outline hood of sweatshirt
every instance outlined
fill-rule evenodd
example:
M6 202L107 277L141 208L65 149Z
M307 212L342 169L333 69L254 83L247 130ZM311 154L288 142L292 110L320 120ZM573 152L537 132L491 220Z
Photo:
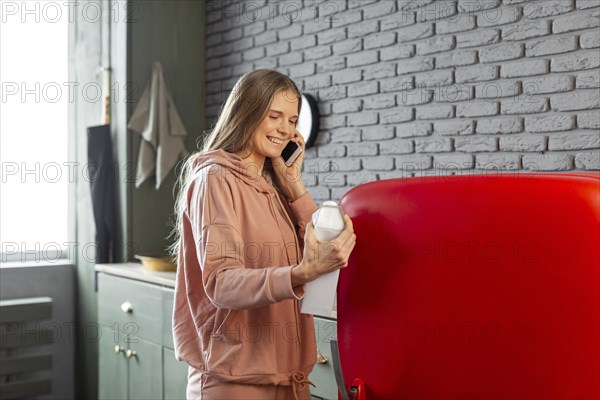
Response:
M284 205L272 183L271 177L267 174L263 176L259 175L257 166L247 163L239 156L221 149L217 149L200 154L193 162L194 175L203 169L215 165L220 165L227 168L227 172L251 186L261 193L265 193L269 206L269 211L276 221L281 231L281 222L285 223L295 232L294 223L289 216L289 206ZM296 259L300 259L301 255L296 245ZM286 247L286 252L290 250ZM285 213L284 209L288 210ZM280 211L277 211L278 207Z
M199 172L201 169L206 168L212 165L220 165L228 169L235 177L240 179L255 188L260 192L270 193L277 192L273 185L271 177L266 174L262 176L258 174L258 166L246 163L242 158L235 154L226 151L221 148L216 150L211 150L197 156L193 163L193 169L195 173Z

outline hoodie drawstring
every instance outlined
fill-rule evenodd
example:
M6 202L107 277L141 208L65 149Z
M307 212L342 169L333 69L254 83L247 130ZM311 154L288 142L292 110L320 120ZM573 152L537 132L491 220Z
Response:
M306 375L303 372L299 371L298 372L294 372L290 378L290 379L292 383L292 389L294 397L295 400L298 400L298 396L297 394L298 390L303 390L306 384L310 384L314 387L316 387L311 381L307 379Z

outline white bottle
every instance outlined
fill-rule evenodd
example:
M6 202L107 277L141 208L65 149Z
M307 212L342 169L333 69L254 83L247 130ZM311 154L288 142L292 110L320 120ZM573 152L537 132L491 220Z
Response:
M336 292L339 273L339 269L321 276L315 280L305 284L305 293L301 303L301 313L313 314L330 317L336 317ZM314 212L312 216L312 221L315 231L318 241L331 241L338 237L345 227L344 214L341 208L335 201L325 201L320 209Z

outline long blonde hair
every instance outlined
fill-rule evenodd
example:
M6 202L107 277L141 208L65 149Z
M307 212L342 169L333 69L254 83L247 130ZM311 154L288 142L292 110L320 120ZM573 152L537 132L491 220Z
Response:
M237 81L223 106L222 106L215 126L210 130L201 150L190 155L183 162L183 166L177 184L173 190L178 190L175 202L175 221L170 235L175 241L166 249L176 260L179 252L179 243L182 230L182 219L186 206L188 188L192 182L194 173L193 168L196 159L207 151L222 149L231 153L248 150L250 148L254 133L267 114L276 93L285 90L290 90L298 99L298 115L301 108L301 93L295 83L287 76L277 71L268 69L258 69L245 74ZM263 167L264 173L273 177L271 161L267 156ZM276 180L272 179L276 189L281 192Z

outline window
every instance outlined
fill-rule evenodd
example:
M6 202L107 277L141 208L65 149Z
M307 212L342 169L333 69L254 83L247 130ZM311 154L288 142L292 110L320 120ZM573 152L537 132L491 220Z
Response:
M0 79L1 83L0 116L0 162L1 166L0 221L1 261L56 261L68 248L67 229L68 184L77 170L67 162L67 117L69 96L68 81L68 8L62 2L48 1L16 1L0 0Z

